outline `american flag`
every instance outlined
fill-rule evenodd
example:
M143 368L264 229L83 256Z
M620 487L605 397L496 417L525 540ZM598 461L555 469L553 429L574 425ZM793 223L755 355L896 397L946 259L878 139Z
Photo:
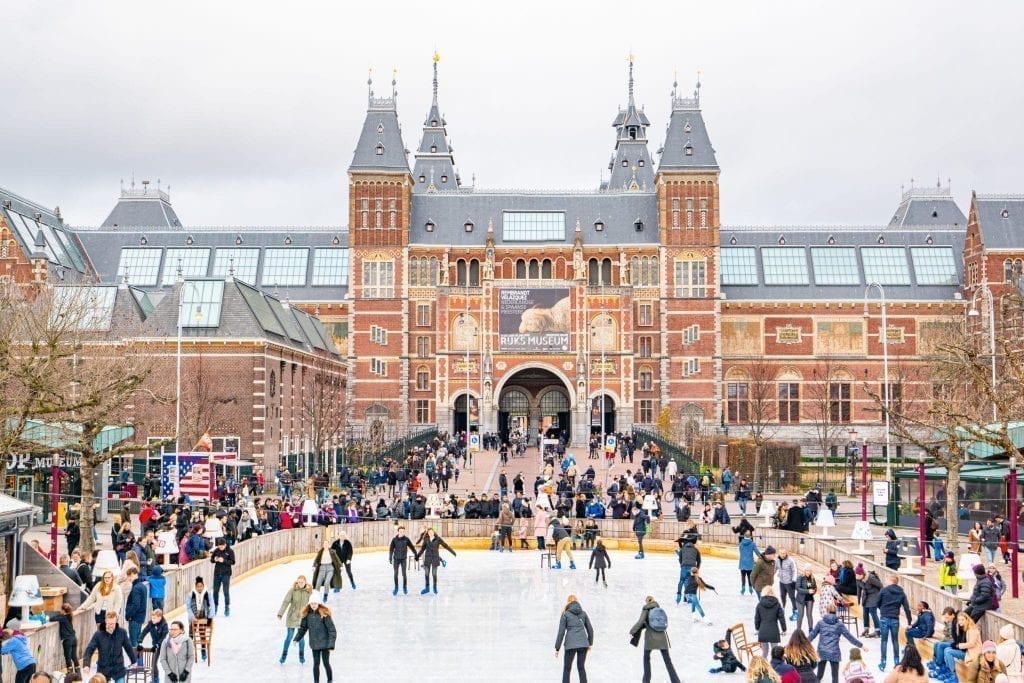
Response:
M180 479L180 492L194 498L211 499L212 478L211 474L210 453L200 454L182 454L177 457L177 471L175 467L176 455L163 455L162 482L161 490L163 497L173 496L175 492L175 484Z

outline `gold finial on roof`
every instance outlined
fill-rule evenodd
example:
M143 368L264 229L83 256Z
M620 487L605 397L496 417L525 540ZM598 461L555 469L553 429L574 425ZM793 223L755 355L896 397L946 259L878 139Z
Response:
M438 51L435 48L432 58L434 63L436 63L440 61L441 57Z

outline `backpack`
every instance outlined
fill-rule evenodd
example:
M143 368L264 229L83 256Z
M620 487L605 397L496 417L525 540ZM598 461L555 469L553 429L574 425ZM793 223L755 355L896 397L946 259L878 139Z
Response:
M665 632L667 629L667 622L668 624L667 613L660 607L655 607L649 611L648 618L648 626L653 630L659 632Z
M711 484L710 483L709 477L706 475L701 478L700 483L701 487L707 487Z

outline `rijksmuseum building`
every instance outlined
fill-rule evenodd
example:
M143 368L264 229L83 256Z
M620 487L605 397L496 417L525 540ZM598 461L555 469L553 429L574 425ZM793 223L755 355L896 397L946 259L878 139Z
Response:
M411 136L400 127L396 96L370 96L348 171L348 225L331 228L205 228L180 221L166 192L150 184L125 188L108 218L99 228L67 227L60 216L26 200L5 201L5 267L28 278L52 277L67 242L81 247L86 269L101 281L156 292L174 287L177 278L236 278L318 317L347 361L346 411L354 432L381 424L398 432L425 426L485 432L554 430L579 447L595 434L669 421L682 431L743 436L751 417L752 367L770 364L772 438L802 443L809 454L822 450L819 422L829 423L831 448L843 449L850 426L871 444L883 442L880 412L867 390L881 392L887 351L893 400L901 399L896 368L921 364L946 326L960 323L975 304L982 315L969 317L985 336L990 319L1000 328L1001 301L1015 289L1010 279L1024 254L1024 196L973 194L965 217L947 187L911 188L891 215L868 227L737 227L721 225L720 170L697 90L687 97L673 89L665 135L657 134L635 97L631 64L626 107L610 115L608 180L590 191L489 190L468 186L460 176L439 100L435 61L433 96L419 129ZM292 449L281 436L256 446L254 456L275 461Z

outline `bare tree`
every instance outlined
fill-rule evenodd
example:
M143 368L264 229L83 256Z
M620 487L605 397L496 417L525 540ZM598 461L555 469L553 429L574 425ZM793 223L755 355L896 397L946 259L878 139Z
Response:
M237 401L236 393L214 379L207 365L204 354L200 349L194 355L183 357L182 364L185 369L182 378L181 401L181 447L187 449L198 442L205 432L215 428L227 412L227 407Z
M329 358L319 357L313 363L309 387L304 391L302 409L304 422L308 424L311 432L311 445L317 459L314 469L328 472L327 459L332 447L341 442L344 435L347 423L344 397L345 393L345 380L340 371L339 363Z
M752 486L754 490L761 490L761 464L764 448L775 432L777 421L777 387L775 366L762 357L753 360L745 366L749 376L748 401L748 411L750 436L754 446L754 462Z
M804 405L804 416L812 423L811 432L821 453L821 477L825 477L827 460L833 447L843 442L842 431L847 428L851 417L849 412L852 405L852 396L842 394L852 389L852 384L845 379L841 379L834 361L830 358L824 358L812 370L812 382L806 385Z

